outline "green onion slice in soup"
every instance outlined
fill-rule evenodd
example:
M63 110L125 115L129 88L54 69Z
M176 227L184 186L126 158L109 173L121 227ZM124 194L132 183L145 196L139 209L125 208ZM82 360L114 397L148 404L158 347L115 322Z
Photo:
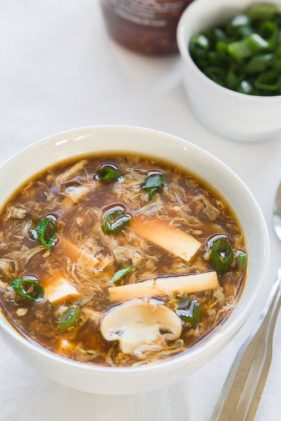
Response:
M46 248L50 248L54 247L57 241L57 223L55 218L51 215L41 219L38 223L35 229L36 234L38 239L42 246Z
M111 164L103 164L98 171L96 176L97 180L104 182L111 182L120 180L122 177L122 175L117 165Z
M69 307L63 312L58 321L58 326L62 329L66 330L75 325L78 321L80 313L80 308L77 306L74 305Z
M210 261L212 265L218 274L222 275L229 270L234 258L234 253L228 236L224 235L219 235L214 237L209 241L208 246L210 253Z
M153 198L153 197L159 190L163 189L164 185L164 177L162 173L158 172L151 172L146 178L142 186L142 188L147 194L148 192L149 199Z
M243 251L238 250L236 253L236 258L237 266L238 270L244 270L247 264L248 258L247 253Z
M108 283L109 286L114 286L116 282L117 282L127 275L132 273L135 269L136 268L132 265L128 265L124 266L116 272L115 273Z
M115 206L105 212L103 217L102 228L105 234L114 234L119 232L126 227L130 223L131 217L122 206Z
M199 322L201 317L200 308L199 303L195 300L180 298L179 301L178 308L176 312L176 313L183 321L189 323L193 329L194 328L195 328Z
M18 278L11 281L10 285L19 297L31 302L40 301L44 296L44 291L40 284L38 280L30 278Z

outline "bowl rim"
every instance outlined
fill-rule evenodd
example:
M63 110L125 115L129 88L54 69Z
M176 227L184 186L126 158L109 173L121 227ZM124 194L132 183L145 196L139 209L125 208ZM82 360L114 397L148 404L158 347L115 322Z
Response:
M235 334L247 319L255 305L256 299L259 295L263 286L262 278L263 278L269 265L270 249L269 233L265 219L258 203L250 190L241 178L230 168L219 159L209 152L188 140L181 137L163 131L131 125L119 125L110 124L104 125L84 126L72 129L57 132L42 138L30 144L13 154L10 158L0 165L0 171L5 171L5 167L25 153L31 153L42 145L48 144L52 145L58 137L75 135L79 136L92 133L95 131L115 131L132 133L137 132L145 136L154 135L169 141L181 144L187 146L195 152L200 154L214 163L223 171L228 173L250 199L260 222L260 228L263 240L263 258L259 277L260 281L247 304L236 316L235 320L230 319L234 312L226 319L221 328L212 332L188 350L171 357L166 360L134 367L130 366L120 367L110 367L80 362L64 357L49 350L31 339L24 336L15 329L0 308L0 325L8 335L12 336L15 341L19 342L33 353L38 354L46 359L63 366L67 366L72 369L78 369L87 372L129 376L137 373L158 372L167 369L171 369L186 365L193 359L196 367L196 361L201 360L203 356L207 354L213 355L214 351L223 349L226 344ZM229 319L233 323L228 323Z
M196 10L201 8L205 8L204 3L207 3L209 10L215 3L215 1L211 3L207 0L196 0L188 6L182 14L178 23L177 30L177 43L180 54L185 63L192 68L193 72L197 73L201 80L209 85L209 86L219 90L227 95L233 96L235 98L247 101L257 101L261 102L270 101L274 102L281 101L281 94L272 96L267 95L265 96L253 95L249 95L235 91L220 85L211 79L203 73L195 63L192 58L189 51L189 44L190 37L186 40L184 33L189 20L193 20L192 16L196 11ZM227 7L227 0L225 0L225 4Z

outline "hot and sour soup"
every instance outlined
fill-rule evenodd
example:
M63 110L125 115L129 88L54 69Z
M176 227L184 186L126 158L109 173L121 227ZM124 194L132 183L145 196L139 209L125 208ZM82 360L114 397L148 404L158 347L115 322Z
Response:
M24 183L3 207L0 222L0 298L1 306L10 323L26 337L59 354L79 361L109 366L139 365L163 360L186 350L206 336L229 315L241 293L245 280L247 257L244 237L238 222L225 200L206 184L185 170L169 163L149 157L117 153L113 154L88 156L61 163L42 172Z

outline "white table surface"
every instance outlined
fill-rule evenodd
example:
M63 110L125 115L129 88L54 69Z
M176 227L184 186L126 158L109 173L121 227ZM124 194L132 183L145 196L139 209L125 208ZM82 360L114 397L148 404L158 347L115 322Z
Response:
M85 125L116 123L144 126L167 131L190 140L215 154L236 171L252 190L261 206L269 225L272 244L272 262L270 272L265 282L271 283L280 260L280 247L271 228L271 210L275 190L281 177L281 141L267 142L260 144L240 144L227 141L212 134L199 124L189 110L181 83L181 69L178 58L146 58L127 52L111 42L105 32L97 0L0 0L0 145L0 163L4 161L21 148L40 138L57 131ZM167 389L143 395L127 397L109 397L84 394L59 386L44 378L39 377L31 368L26 366L12 354L0 337L0 421L109 421L172 421L177 420L208 421L220 389L239 346L251 328L251 319L240 333L214 360L182 382ZM276 421L281 419L281 361L280 357L281 341L281 316L274 338L274 352L271 370L256 420Z

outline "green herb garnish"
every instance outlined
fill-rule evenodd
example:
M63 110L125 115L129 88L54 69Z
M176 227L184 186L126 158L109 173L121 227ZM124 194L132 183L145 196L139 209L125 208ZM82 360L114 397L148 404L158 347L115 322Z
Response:
M60 328L65 330L68 329L76 324L78 320L80 312L80 308L77 306L73 306L75 305L68 307L69 308L65 310L61 316L58 321L58 325Z
M117 165L111 164L103 164L98 171L96 177L99 180L103 182L109 182L116 181L122 178L122 175Z
M178 308L175 313L184 321L190 324L192 328L195 328L199 322L201 317L200 308L199 303L195 300L193 300L181 298L179 301Z
M250 19L255 20L265 20L272 19L277 15L278 11L278 7L276 4L270 3L262 3L260 4L255 4L249 7L248 12Z
M123 229L130 223L131 217L122 206L116 206L106 211L103 217L102 230L103 228L104 233L109 234L114 234L122 230Z
M110 286L114 286L116 282L117 282L121 279L129 274L131 274L135 269L136 268L132 265L126 265L119 269L108 282L109 287Z
M208 247L210 251L210 260L212 265L218 274L223 274L229 270L234 258L234 254L228 237L224 235L219 235L211 239L208 244Z
M57 241L57 235L56 237L57 229L57 224L55 218L52 216L47 216L39 221L35 229L36 234L38 239L42 246L46 248L50 248L54 247Z
M44 296L44 291L40 284L38 280L33 279L29 278L18 278L11 281L10 285L14 290L18 296L22 298L31 302L40 301Z
M236 261L238 270L244 270L247 264L248 258L247 253L239 250L239 251L236 252Z
M162 173L158 172L153 172L148 175L145 180L142 186L143 190L147 193L148 193L149 199L153 198L153 197L159 190L163 189L164 185L164 177Z
M281 15L276 4L270 3L259 3L251 6L246 10L229 18L226 22L193 36L190 41L189 46L190 55L200 70L207 76L215 82L226 88L248 95L270 96L281 95L281 48L280 44L281 36Z

